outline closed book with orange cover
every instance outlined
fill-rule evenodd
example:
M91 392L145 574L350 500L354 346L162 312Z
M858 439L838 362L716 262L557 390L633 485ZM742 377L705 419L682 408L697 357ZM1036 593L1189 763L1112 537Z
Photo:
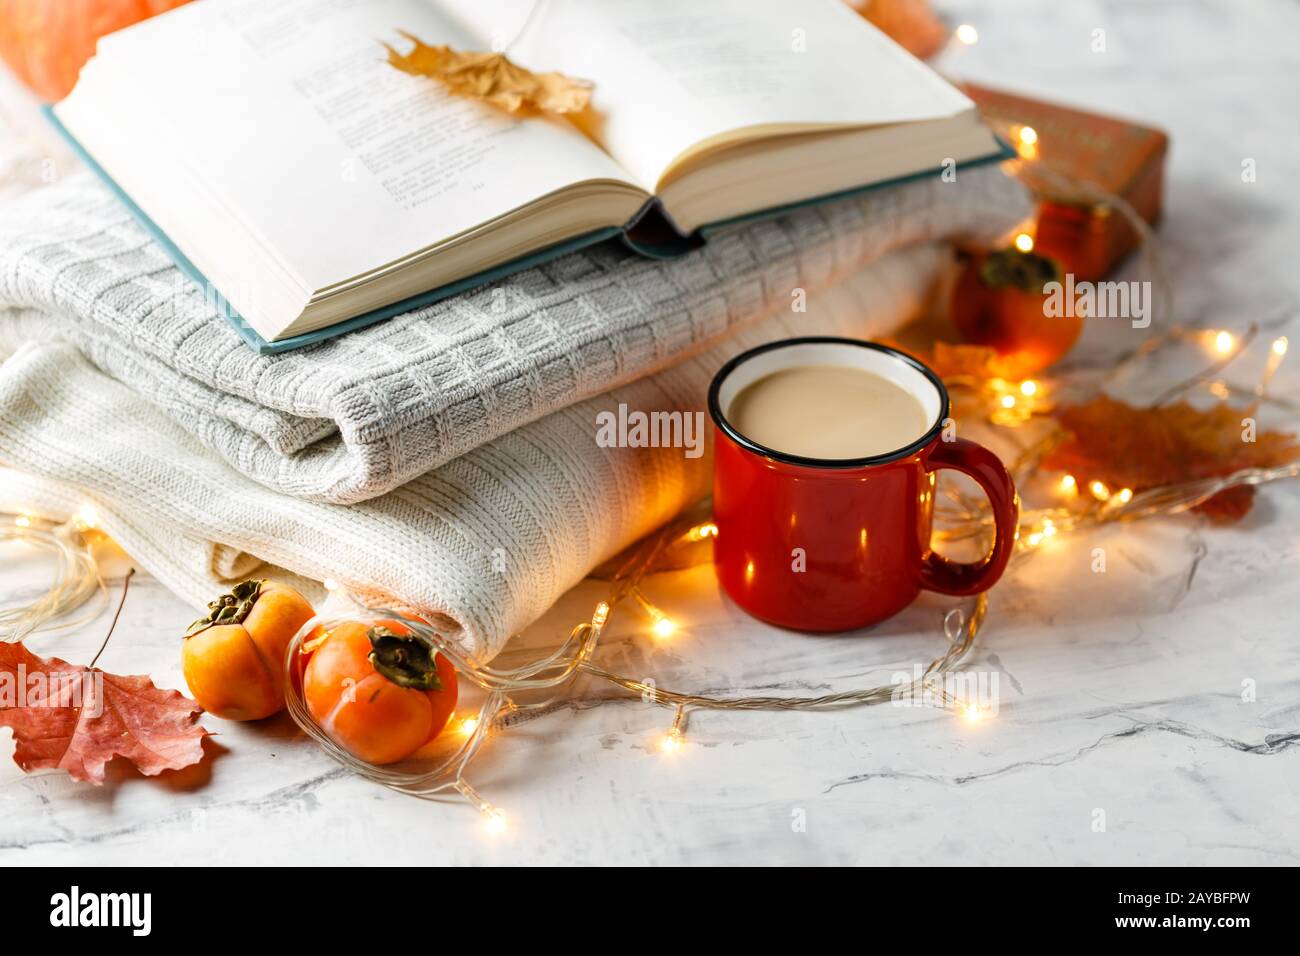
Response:
M1161 213L1164 161L1169 144L1166 133L1148 126L966 83L962 90L975 102L983 117L995 130L1007 130L1014 142L1020 127L1029 126L1037 133L1036 143L1021 145L1022 155L1036 162L1024 163L1018 175L1039 196L1040 204L1035 240L1036 251L1060 261L1065 271L1084 281L1102 278L1139 244L1136 230L1115 207L1081 198L1062 189L1059 177L1089 183L1126 201L1148 224L1157 222Z

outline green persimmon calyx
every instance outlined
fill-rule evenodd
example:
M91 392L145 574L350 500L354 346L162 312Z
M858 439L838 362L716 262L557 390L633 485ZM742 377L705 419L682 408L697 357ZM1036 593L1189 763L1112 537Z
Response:
M260 596L266 580L248 580L237 585L229 592L208 603L209 613L193 622L184 635L187 638L211 627L243 623Z
M1042 294L1047 283L1061 279L1059 266L1054 260L1031 252L1023 252L1015 248L1007 248L990 253L984 258L979 271L980 279L985 286L996 289L1009 287L1028 293Z
M412 634L400 634L385 626L374 626L366 632L373 649L367 657L376 671L392 682L402 687L419 690L442 690L443 685L437 671L435 652L426 642Z

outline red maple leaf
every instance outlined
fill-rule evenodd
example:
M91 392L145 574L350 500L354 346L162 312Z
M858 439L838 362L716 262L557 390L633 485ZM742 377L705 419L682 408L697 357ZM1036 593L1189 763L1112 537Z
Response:
M203 760L202 738L209 732L196 723L203 708L177 691L158 689L147 676L121 676L51 658L40 658L18 643L0 643L0 726L11 727L17 745L13 759L25 771L57 768L66 770L73 779L103 784L105 765L116 756L124 756L147 776L188 766Z

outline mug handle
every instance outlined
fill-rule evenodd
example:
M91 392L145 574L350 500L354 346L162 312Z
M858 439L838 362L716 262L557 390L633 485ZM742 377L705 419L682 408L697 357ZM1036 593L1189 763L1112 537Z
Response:
M994 521L994 542L991 550L982 560L969 563L953 561L931 550L922 565L920 577L922 588L947 595L968 596L987 590L1001 577L1013 551L1018 528L1019 501L1014 482L1001 461L994 453L973 441L957 438L952 441L937 442L926 462L927 471L934 472L946 467L963 473L978 483L990 500Z

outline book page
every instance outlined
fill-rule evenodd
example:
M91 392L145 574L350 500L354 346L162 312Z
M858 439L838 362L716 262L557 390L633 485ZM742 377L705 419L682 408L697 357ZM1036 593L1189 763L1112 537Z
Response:
M556 70L596 82L593 105L598 116L587 132L651 191L682 153L739 130L888 124L953 116L971 107L971 101L837 0L539 0L535 11L533 0L436 0L480 35L491 37L514 59L533 70Z
M140 98L130 108L167 118L159 133L172 151L260 237L266 254L280 257L309 290L328 288L402 259L577 182L595 179L628 181L628 174L568 124L551 118L514 118L488 105L449 95L433 81L404 74L387 64L381 40L403 45L396 31L405 29L429 42L473 49L483 43L423 0L205 0L103 39L99 58L106 67L129 75Z

